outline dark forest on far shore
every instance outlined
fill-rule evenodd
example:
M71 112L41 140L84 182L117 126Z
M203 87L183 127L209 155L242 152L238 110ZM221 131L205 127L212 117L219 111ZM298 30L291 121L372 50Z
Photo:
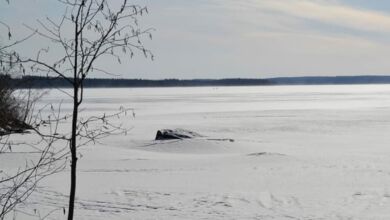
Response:
M331 85L354 84L390 84L390 76L335 76L333 77L284 77L260 79L239 78L217 79L188 79L184 80L180 79L171 79L155 80L137 79L91 78L85 80L84 86L88 88L100 88L107 87L111 88L130 87L184 87L207 86L257 86L280 85ZM8 77L7 81L14 87L19 88L67 88L72 86L67 81L61 78L34 76L24 76L20 78L12 78Z

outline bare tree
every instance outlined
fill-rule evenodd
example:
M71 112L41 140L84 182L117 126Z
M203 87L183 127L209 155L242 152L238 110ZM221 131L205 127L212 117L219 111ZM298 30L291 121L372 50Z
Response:
M20 125L25 121L21 118L28 118L22 116L21 106L21 102L14 97L14 89L9 84L10 77L9 74L13 67L14 62L13 61L14 56L6 50L17 43L12 43L8 45L0 45L0 113L1 117L0 122L0 154L4 154L12 151L12 147L9 135L17 130L22 129ZM26 164L27 169L24 176L23 171L19 171L16 173L21 173L20 178L16 175L11 175L0 169L0 206L2 207L0 210L0 219L4 219L6 215L14 209L18 203L23 202L33 190L34 186L29 185L31 178L35 172L29 172L30 167ZM10 27L4 22L0 21L0 29L6 29L10 41L11 35ZM23 113L27 113L25 110Z
M11 84L11 78L7 75L0 73L0 112L1 116L0 123L0 156L4 158L15 155L25 158L25 164L20 164L16 171L2 170L0 167L0 219L4 219L7 214L16 210L17 205L24 202L36 188L39 181L46 177L63 169L65 163L57 163L59 160L64 161L67 155L65 152L57 151L51 147L58 139L54 136L46 135L42 135L39 128L40 124L47 124L38 113L33 117L34 106L39 96L36 96L31 90L17 91ZM38 134L39 139L35 141L26 141L22 138L13 138L18 135L27 135L27 130L31 131L35 134ZM52 118L59 117L53 112ZM57 127L53 127L52 131L56 132ZM9 71L8 67L1 70Z
M2 33L6 33L8 42L0 45L0 150L0 156L5 157L9 157L15 154L26 155L25 164L21 164L16 171L2 170L0 167L0 219L4 219L10 212L15 212L18 205L22 203L34 192L39 181L45 177L64 169L64 162L60 165L55 162L66 159L66 153L60 151L56 153L52 148L53 144L58 140L55 136L39 135L41 137L36 141L26 142L21 139L14 139L15 133L24 133L28 130L37 132L35 133L40 135L39 128L40 124L45 124L45 120L41 120L40 114L33 115L35 104L41 95L30 90L18 90L12 82L11 77L16 74L25 72L25 70L19 62L18 55L12 50L13 46L20 44L30 38L34 33L24 38L18 40L12 41L11 27L0 20L0 28ZM38 155L37 159L33 160L28 156ZM29 124L34 122L36 125ZM17 148L17 152L13 151ZM6 0L7 4L10 1Z
M67 81L72 87L72 93L65 93L73 99L73 110L71 116L59 117L52 121L45 121L50 123L71 118L71 126L70 133L64 134L52 133L47 136L40 133L42 136L60 140L68 141L71 162L69 203L68 210L68 220L73 220L75 202L78 153L77 149L81 146L112 134L128 132L122 126L109 123L109 118L126 114L128 109L122 108L117 113L110 115L95 116L85 119L79 118L79 108L83 101L85 79L92 74L99 72L110 74L110 72L97 66L102 59L113 59L120 63L123 56L133 57L136 52L140 52L147 58L153 59L153 54L143 46L142 41L143 37L152 38L152 29L143 30L139 28L138 21L139 17L148 12L147 8L139 5L133 4L126 0L117 1L97 0L58 0L64 7L64 15L58 20L47 18L43 21L38 19L38 29L26 25L31 31L55 44L56 49L62 48L62 55L54 60L51 56L45 56L51 53L50 48L41 49L35 58L22 58L18 56L18 60L23 64L22 69L27 65L35 72L45 72L49 75L58 77ZM95 124L100 122L101 126Z
M0 157L5 158L15 155L25 158L25 163L19 165L15 171L4 170L0 168L0 219L4 219L9 213L16 211L16 207L23 202L34 192L39 181L46 177L63 169L68 152L62 151L56 151L53 147L54 143L61 139L53 135L42 135L40 127L47 124L54 135L58 127L55 123L50 123L42 117L40 111L34 111L35 105L41 94L30 90L18 90L12 82L11 76L14 72L20 70L16 62L15 53L8 53L4 50L0 50L1 56L0 61L1 62L0 79ZM27 135L27 131L32 132L34 136L40 137L35 141L24 141L24 138L13 138L18 135ZM59 119L53 108L49 116L54 119Z

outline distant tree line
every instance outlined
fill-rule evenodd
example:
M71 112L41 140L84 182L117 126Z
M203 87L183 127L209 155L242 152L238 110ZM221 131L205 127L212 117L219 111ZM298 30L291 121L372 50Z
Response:
M251 86L260 85L269 85L273 84L268 80L262 79L242 79L238 78L232 79L198 79L186 80L172 79L156 80L134 79L120 79L98 78L87 78L84 83L84 87L87 88L118 87L116 88L123 87L178 87L201 86L230 86L253 85ZM33 76L24 76L20 78L9 79L13 86L19 88L66 88L70 87L69 82L62 78L49 77Z
M99 88L108 87L112 88L131 87L180 87L203 86L251 86L274 85L331 85L354 84L390 84L390 76L336 76L316 77L310 76L308 77L284 77L260 79L240 78L218 79L190 79L186 80L174 79L152 80L140 79L96 78L89 78L85 79L84 86L86 88ZM69 88L71 84L63 78L57 77L29 76L24 76L20 78L11 78L9 77L7 81L17 88Z
M273 84L280 85L335 85L358 84L390 84L390 76L382 75L361 75L359 76L314 76L292 77L285 77L271 78L267 79Z

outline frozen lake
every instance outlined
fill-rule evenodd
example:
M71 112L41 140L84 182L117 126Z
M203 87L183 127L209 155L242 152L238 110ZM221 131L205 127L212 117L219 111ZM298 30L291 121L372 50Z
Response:
M132 129L127 136L111 136L97 144L83 147L79 170L78 201L76 211L77 219L381 219L390 219L390 85L347 85L343 86L297 86L157 88L86 89L82 116L115 112L121 106L134 109L135 117L127 117L113 120ZM47 212L58 209L50 215L49 219L63 219L62 207L66 207L68 186L68 172L64 171L46 180L31 200L25 211L30 212L35 208ZM163 128L183 128L203 134L205 138L180 141L153 141L156 131ZM52 90L39 104L56 103L63 99L63 112L70 112L70 102L61 92ZM234 139L234 142L222 141L218 139Z

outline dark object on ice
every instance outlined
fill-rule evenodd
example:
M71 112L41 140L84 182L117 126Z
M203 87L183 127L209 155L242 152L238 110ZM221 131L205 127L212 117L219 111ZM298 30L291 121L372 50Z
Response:
M206 140L217 141L224 141L233 142L236 140L228 138L223 138L221 139L208 139Z
M175 130L167 129L161 129L163 130L158 130L156 136L155 140L163 140L182 139L189 139L199 137L201 137L201 135L191 131L183 129L173 129Z
M286 155L278 153L262 152L258 152L260 153L253 153L246 155L249 156L286 156Z

